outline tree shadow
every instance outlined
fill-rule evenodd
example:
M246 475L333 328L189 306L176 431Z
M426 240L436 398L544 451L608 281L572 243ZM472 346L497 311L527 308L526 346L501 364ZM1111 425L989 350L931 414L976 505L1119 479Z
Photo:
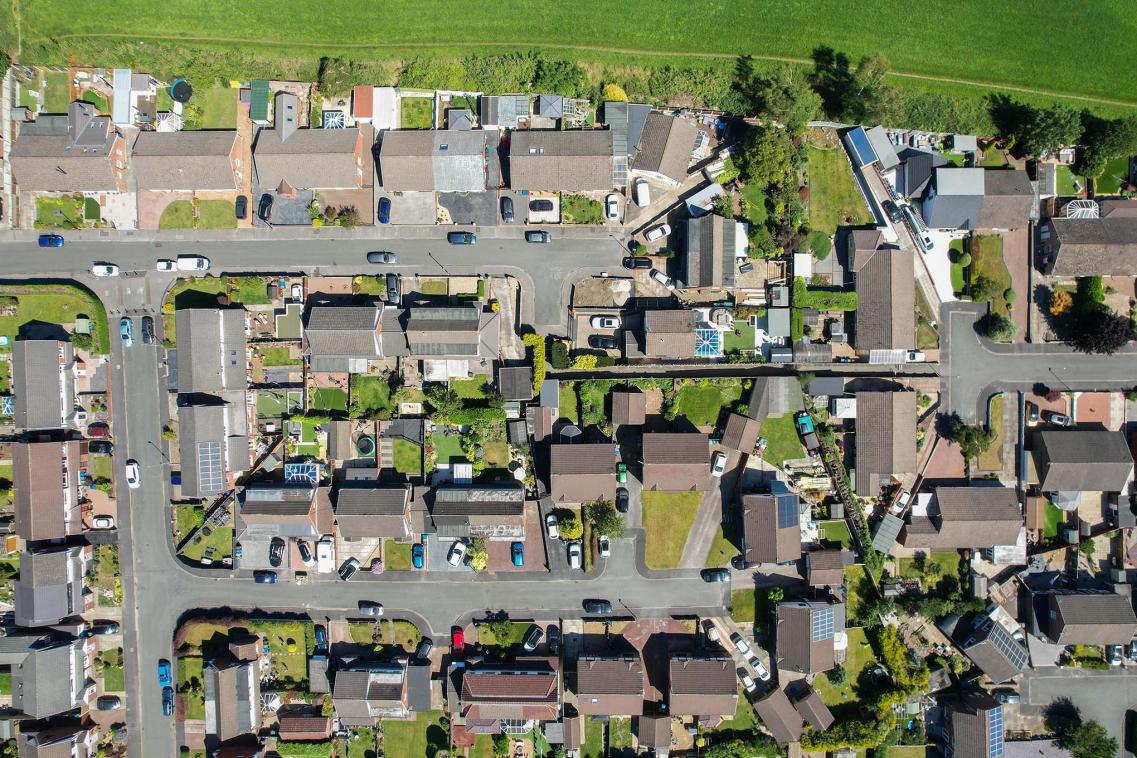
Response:
M994 94L989 97L988 104L988 112L999 133L1004 136L1018 134L1023 126L1031 117L1034 112L1033 108L1004 94Z
M1069 698L1060 697L1045 707L1043 713L1045 726L1050 731L1055 734L1060 744L1068 734L1078 727L1082 720L1079 709Z

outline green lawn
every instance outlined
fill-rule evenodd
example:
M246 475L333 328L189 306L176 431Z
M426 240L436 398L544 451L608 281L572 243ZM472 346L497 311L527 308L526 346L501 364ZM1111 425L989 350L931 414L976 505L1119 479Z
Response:
M6 695L10 696L12 692L11 680L12 676L10 671L0 671L0 695Z
M754 228L762 227L766 222L768 215L766 204L767 197L763 187L757 182L751 182L744 185L741 191L741 196L745 203L745 212L747 218Z
M257 416L263 418L273 418L282 416L286 409L286 400L285 393L273 391L257 390Z
M949 161L954 167L964 167L966 162L966 157L963 153L953 152L942 153L943 157Z
M194 99L201 110L201 129L235 129L237 122L238 90L226 87L212 87L196 93Z
M565 419L575 424L579 422L578 400L576 394L575 387L575 383L564 381L559 383L559 411L561 419Z
M35 198L36 215L35 228L40 229L74 229L83 228L86 224L83 201L69 195L61 196L40 196Z
M483 375L479 375L471 379L457 380L451 381L450 388L456 393L459 398L480 400L485 398L490 389L487 385L487 378Z
M159 225L159 230L188 229L193 229L193 210L191 200L175 200L167 205L160 216Z
M370 417L384 410L394 413L396 406L391 399L391 388L389 383L384 377L363 375L352 375L350 384L351 396L350 414L354 417Z
M846 550L852 546L852 539L848 526L844 520L832 520L819 522L819 534L821 542L828 547L839 547Z
M1060 527L1064 521L1065 515L1063 511L1047 500L1044 515L1044 527L1043 532L1045 540L1049 541L1056 538Z
M109 109L106 99L96 92L92 90L87 90L82 93L81 100L94 105L100 114L109 114Z
M603 206L599 201L581 195L569 194L563 194L561 200L561 219L564 224L602 224L604 220Z
M725 531L722 525L717 528L715 537L705 562L705 567L726 567L734 556L739 554L739 550L736 544L738 537L733 533L737 530L730 526Z
M314 645L314 634L312 622L290 621L263 621L250 624L251 630L264 636L271 650L270 657L273 674L279 679L296 683L307 683L307 657L310 639Z
M401 113L400 120L400 129L430 129L433 125L433 99L420 97L404 97L399 100Z
M965 275L964 268L957 262L959 258L964 252L964 243L962 239L953 239L950 243L949 248L951 252L949 253L950 263L950 274L953 293L957 296L964 293L966 288L965 283Z
M716 425L723 407L736 401L742 394L741 382L732 382L721 387L711 384L706 386L694 385L684 386L679 390L675 401L678 415L686 417L694 426L707 427Z
M484 445L485 454L487 465L492 468L506 468L511 460L509 444L503 440L496 440L494 441L486 441Z
M222 294L228 295L228 277L211 277L178 280L168 292L165 301L174 303L175 309L202 308L217 307L217 295Z
M920 286L915 284L915 294L917 310L917 348L922 350L927 349L937 349L939 345L939 336L937 330L932 326L933 322L938 323L938 318L932 311Z
M0 296L15 296L18 300L15 315L0 315L0 335L8 337L10 345L24 325L33 322L67 325L72 324L78 316L84 315L92 319L94 342L93 351L98 354L107 354L109 347L109 341L106 312L101 303L87 291L74 286L62 285L13 285L0 287Z
M855 686L862 671L877 660L866 638L863 628L854 627L847 629L848 641L847 659L844 665L847 675L845 682L841 686L831 684L825 674L820 674L816 677L814 686L824 703L831 707L850 702L856 698Z
M772 465L780 467L785 461L805 457L805 452L797 433L792 414L787 414L777 417L768 417L764 420L760 429L760 436L767 438L767 447L762 459Z
M420 476L422 472L422 452L419 446L409 441L396 438L393 442L393 451L394 467L396 471L412 476Z
M0 488L4 491L0 498L0 505L10 505L12 501L13 471L13 466L10 464L0 464Z
M866 597L871 596L874 592L868 576L863 566L859 565L846 566L844 571L845 581L847 612L848 618L853 619L857 618L861 605Z
M52 114L66 114L71 101L70 88L70 75L66 72L49 71L44 73L44 85L43 94L44 112Z
M747 589L731 591L731 616L733 620L739 623L753 623L755 619L756 607L756 590L752 588Z
M236 218L234 204L228 200L214 199L210 200L200 200L198 206L198 217L196 223L196 228L205 230L228 229L236 228ZM267 298L262 289L262 294L267 302Z
M1068 165L1063 164L1058 166L1057 181L1057 191L1060 196L1065 196L1069 197L1076 196L1085 191L1086 187L1086 180L1082 177L1077 177Z
M500 637L493 632L488 624L480 624L476 627L478 644L483 646L509 648L520 644L531 625L526 622L510 622L508 629L508 636Z
M740 687L735 717L723 721L715 728L715 732L731 732L750 733L756 730L758 722L757 717L750 702Z
M447 750L449 746L448 734L441 725L440 721L444 714L440 711L418 712L415 720L408 721L396 720L386 720L382 723L384 728L383 745L384 754L388 758L433 758L438 752Z
M185 505L174 508L175 518L176 539L179 541L187 536L198 526L204 522L204 508L200 506Z
M348 742L348 748L346 758L374 758L377 754L375 749L376 745L377 733L375 729L367 729L355 728L351 730L351 736Z
M591 717L586 716L584 722L584 742L582 748L582 758L601 758L604 756L603 733L603 728L601 722L595 720Z
M195 561L201 560L208 549L212 547L215 551L211 559L215 562L232 555L233 550L234 530L232 526L223 526L215 528L210 528L210 534L206 535L200 532L194 537L194 541L187 545L181 554L188 559Z
M104 690L108 692L121 692L125 691L125 684L124 669L122 665L107 666L102 669Z
M447 282L443 280L432 279L430 280L422 281L419 288L422 295L431 296L445 296L447 293Z
M272 346L260 348L263 366L269 367L290 366L303 364L303 359L299 357L294 358L290 356L290 349L286 346Z
M985 168L1000 168L1009 165L1008 159L1005 153L1000 150L992 148L983 153L983 157L979 165Z
M1005 291L1011 286L1011 277L1002 257L1002 237L998 235L985 235L977 238L977 243L972 251L972 263L970 267L971 284L974 285L979 276L984 276L994 282L994 287L991 301L994 313L1009 315L1010 308L1003 296Z
M228 278L229 293L232 300L245 305L268 305L271 301L268 296L267 287L269 280L263 277L251 276L234 276Z
M833 235L839 226L867 224L872 222L873 218L855 184L851 169L843 150L832 148L827 149L810 147L808 151L808 170L810 191L809 200L809 215L812 228Z
M978 457L977 466L978 471L1002 471L1003 421L1004 396L1000 394L992 399L990 406L989 420L991 430L996 434L988 449Z
M182 696L186 704L186 712L185 716L187 720L201 720L205 719L204 697L203 660L200 656L189 656L176 659L177 675L177 690ZM195 691L189 690L188 686L191 681L196 679L198 686Z
M469 754L470 758L495 758L492 736L484 734L478 734L475 739L475 743Z
M609 720L609 743L610 751L624 750L632 748L632 741L631 718L614 718Z
M702 492L667 492L645 491L642 493L643 525L647 535L645 560L649 568L660 569L673 568L677 565L702 498Z
M924 563L924 570L920 571L918 559L912 558L898 558L899 574L901 578L920 580L926 586L937 583L941 577L950 577L957 576L960 557L958 552L932 552ZM937 571L930 568L934 565L938 567Z
M461 447L458 435L446 435L435 433L433 436L433 442L436 453L436 459L439 464L445 464L455 460L465 460L465 455Z
M364 276L360 275L353 278L353 293L357 295L380 296L385 296L387 291L386 284L385 275L373 276Z
M1103 172L1095 181L1095 192L1099 195L1117 195L1127 185L1129 156L1122 156L1108 162Z
M724 332L723 352L727 354L747 350L755 350L756 331L753 325L748 321L738 319L734 320L734 329Z
M96 480L102 480L111 481L113 478L113 469L111 457L106 455L92 455L90 458L90 474Z
M412 569L411 558L412 545L409 543L399 543L392 540L384 540L384 551L386 570L407 571Z
M345 390L337 388L318 388L313 391L310 403L310 408L319 411L325 410L336 411L347 411L348 407L348 395Z

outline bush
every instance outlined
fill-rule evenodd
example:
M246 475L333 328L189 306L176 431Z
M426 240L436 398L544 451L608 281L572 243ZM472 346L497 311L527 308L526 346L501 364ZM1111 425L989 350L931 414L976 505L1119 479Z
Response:
M559 339L552 342L549 354L549 361L554 368L560 370L567 369L570 365L569 353L567 345Z
M1069 291L1063 290L1057 290L1051 292L1049 299L1049 310L1052 315L1059 316L1068 313L1073 305L1073 297Z
M972 261L972 257L970 253L964 252L958 256L957 262L961 267L965 268L971 265Z
M583 534L583 525L576 513L569 510L557 510L559 536L560 534L560 539L569 541L579 539Z
M298 742L278 741L276 745L276 752L287 758L295 757L300 758L325 758L332 755L333 743L329 741L325 742Z
M597 356L594 354L582 354L577 356L573 359L572 368L578 370L590 370L596 368L597 364Z
M1008 306L1014 304L1016 297L1016 292L1012 288L1008 288L1003 292L1003 297Z
M585 516L593 526L596 531L611 538L621 538L625 532L625 523L611 501L604 500L584 505L583 510Z
M528 333L523 336L523 344L532 349L533 369L533 379L534 395L538 392L547 374L545 340L541 335L534 333Z
M985 320L985 332L987 337L996 342L1005 343L1013 342L1016 336L1016 329L1013 323L1009 319L1002 315L993 313L987 316Z
M93 339L90 334L82 333L75 333L77 334L72 334L70 340L75 349L86 351L90 351L93 346Z
M602 92L602 99L605 101L616 101L627 102L629 98L623 87L618 84L613 83L609 83L604 85Z

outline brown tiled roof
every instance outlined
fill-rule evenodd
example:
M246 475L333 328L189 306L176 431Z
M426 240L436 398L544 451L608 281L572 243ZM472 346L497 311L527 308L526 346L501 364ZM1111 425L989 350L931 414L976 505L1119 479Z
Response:
M855 447L856 451L856 494L863 497L874 497L879 493L881 477L914 473L916 466L916 393L907 391L886 392L860 392L856 393L857 407Z
M901 542L905 548L942 549L983 548L999 545L1015 545L1024 525L1015 490L1004 487L940 487L936 489L935 500L926 517L914 516L902 535Z
M835 664L833 635L844 630L845 608L844 603L829 603L822 601L793 601L778 603L777 608L776 649L778 668L807 673L817 673L831 670ZM824 613L832 609L832 634L813 640L813 618L815 614Z
M758 438L761 425L760 421L732 412L729 416L720 443L725 447L747 454L752 454Z
M710 448L708 438L700 432L687 433L646 433L642 437L644 473L644 487L651 490L672 491L705 490L708 486L710 478Z
M672 735L672 718L669 714L664 716L641 716L637 721L637 738L641 747L656 748L670 748Z
M797 496L792 494L747 494L742 497L742 509L744 556L748 565L767 563L783 563L797 559L801 553L800 523L795 520L793 524L778 529L778 498L787 498L797 502Z
M1137 632L1137 618L1134 613L1132 600L1128 597L1108 592L1057 592L1049 594L1050 638L1060 645L1083 644L1091 645L1126 644Z
M816 691L810 688L805 696L794 701L793 706L805 721L815 729L819 731L825 731L835 720L830 710L824 703Z
M669 707L672 715L721 716L733 715L736 709L738 694L734 663L730 658L694 658L682 656L672 656L669 662Z
M615 445L610 443L589 444L562 444L550 446L550 486L553 499L558 502L584 503L599 500L614 500L616 484L616 462Z
M513 718L518 719L555 720L559 713L558 675L551 665L546 666L493 669L469 669L463 674L460 698L467 720Z
M645 312L643 320L644 338L644 354L650 357L690 358L695 354L695 327L694 312L690 310L657 310Z
M848 242L849 250L850 272L857 273L873 257L883 241L883 235L880 230L875 228L870 230L860 229L855 229L850 232Z
M813 587L834 586L840 586L844 584L844 567L852 563L852 555L849 551L837 549L824 550L812 551L806 554L806 560L808 583Z
M170 132L140 131L135 141L132 153L132 165L139 190L196 190L233 191L238 185L229 156L238 138L236 130L218 131L186 131Z
M1029 219L1033 203L1033 191L1026 170L997 169L983 171L984 191L981 210L978 224L979 228L1016 229L1025 227Z
M990 719L993 711L999 707L998 702L988 692L966 692L960 699L949 706L951 739L953 754L956 758L986 758L991 755L989 740L990 736Z
M1051 272L1059 276L1083 276L1096 275L1131 276L1137 273L1137 217L1118 215L1114 217L1087 219L1056 218L1049 220L1050 240L1046 244L1052 252L1053 260Z
M694 147L697 129L694 123L687 118L670 116L659 112L648 113L632 165L632 169L661 174L677 182L681 182L687 177L687 169Z
M262 188L277 188L283 181L297 189L337 188L344 189L367 186L371 183L371 156L369 148L374 132L367 124L358 128L336 129L296 129L282 142L279 130L263 128L258 131L255 139L253 158L258 181Z
M1132 474L1134 465L1133 454L1129 449L1121 432L1098 429L1067 429L1063 430L1046 430L1036 433L1032 452L1039 478L1039 488L1042 492L1083 491L1119 492Z
M618 425L641 425L645 422L646 400L646 395L640 392L613 391L611 395L612 411L612 423Z
M512 132L509 155L509 186L515 189L561 191L602 191L611 189L613 185L612 133L608 130L590 130L565 131L520 130Z
M323 740L328 738L332 731L332 721L330 717L318 716L281 716L278 721L278 730L281 738L287 740Z
M25 540L32 541L63 538L80 532L82 528L78 491L78 484L85 444L78 441L63 442L36 442L16 443L11 446L13 481L13 494L16 534ZM65 467L69 470L65 487L62 473ZM65 505L65 496L70 500L70 506Z
M638 657L618 658L597 658L585 657L577 661L577 679L578 711L584 715L638 716L642 713L644 694L644 673L642 663Z
M782 744L798 740L803 732L803 718L791 703L784 691L780 689L774 689L765 697L754 702L753 707L756 713L766 726L777 743Z
M872 253L862 265L856 276L857 299L855 346L859 353L867 354L870 350L915 349L915 289L912 285L914 274L913 252L885 246Z

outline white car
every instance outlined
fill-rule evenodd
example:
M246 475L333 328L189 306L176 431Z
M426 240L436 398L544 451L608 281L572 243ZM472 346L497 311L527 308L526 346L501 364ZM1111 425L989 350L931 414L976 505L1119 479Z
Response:
M650 194L650 189L648 183L643 179L638 179L633 187L633 197L636 204L641 207L649 205L651 201Z
M739 653L745 657L751 654L751 649L749 645L741 636L738 632L733 632L729 638L735 646Z
M140 487L140 469L137 461L130 459L125 463L125 474L128 487L132 489L136 489Z
M545 521L547 534L548 539L554 540L559 538L559 533L558 520L555 513L549 513L546 517Z
M91 270L91 274L96 277L116 277L120 275L120 270L117 265L109 263L100 262L93 265Z
M717 478L721 477L725 471L727 456L724 452L719 451L714 454L712 464L711 475Z
M746 692L752 694L757 690L757 686L752 677L743 670L740 669L740 680Z
M467 552L467 548L466 543L460 540L453 543L448 553L447 562L452 566L458 567L464 562Z
M156 264L156 270L160 272L170 272L175 270L176 266L175 261L168 259L159 259Z
M583 553L581 543L577 542L573 542L568 545L567 554L569 567L573 569L580 569L582 566L582 557Z
M618 329L621 325L620 319L616 317L598 315L592 317L590 320L591 327L597 329Z
M662 224L647 231L645 235L645 240L650 243L663 238L671 234L671 227L667 224Z
M334 541L329 537L323 537L316 544L317 573L330 573L335 570L334 551Z
M604 535L601 535L598 540L599 546L599 553L600 557L606 558L610 556L610 541L608 537Z
M755 654L750 653L747 660L756 672L760 680L765 681L769 681L771 674Z
M210 265L208 258L202 256L184 255L178 257L176 263L177 269L181 271L204 271L209 269Z
M619 220L619 200L615 194L608 194L605 200L605 208L606 218L609 220L615 221Z
M97 529L105 530L114 528L114 520L111 516L107 516L97 516L92 519L92 528Z
M669 291L673 291L675 288L673 280L665 274L657 269L653 269L651 272L651 278L663 286Z
M907 363L921 363L926 361L926 357L925 353L921 351L912 350L906 352L905 359Z

